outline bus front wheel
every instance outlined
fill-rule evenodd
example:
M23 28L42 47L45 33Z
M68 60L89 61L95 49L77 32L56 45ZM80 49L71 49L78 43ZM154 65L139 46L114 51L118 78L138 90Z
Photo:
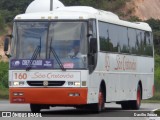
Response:
M97 113L102 112L104 110L105 106L105 98L103 97L105 97L103 89L102 88L99 90L98 97L98 103L94 104L92 104L91 111Z
M39 113L41 109L41 105L35 104L30 104L30 108L32 113Z

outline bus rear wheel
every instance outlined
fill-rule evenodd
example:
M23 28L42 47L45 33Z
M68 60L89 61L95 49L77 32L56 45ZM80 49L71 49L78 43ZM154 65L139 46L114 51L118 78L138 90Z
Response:
M41 105L35 104L30 104L30 108L32 113L39 113L41 109Z
M141 98L142 94L142 93L140 85L138 85L137 92L137 99L133 101L132 100L131 108L135 110L138 110L140 108L141 102L142 96Z
M137 90L137 96L136 100L130 101L123 101L125 102L121 103L122 109L129 109L138 110L140 107L141 103L141 99L142 93L140 85L138 85Z

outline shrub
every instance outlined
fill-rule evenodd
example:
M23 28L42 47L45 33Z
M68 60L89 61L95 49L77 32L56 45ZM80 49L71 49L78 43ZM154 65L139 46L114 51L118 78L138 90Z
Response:
M159 55L155 55L155 86L156 92L159 92L160 94L160 86L159 88L160 84L160 56Z
M8 88L8 63L6 62L0 62L0 87L1 89Z

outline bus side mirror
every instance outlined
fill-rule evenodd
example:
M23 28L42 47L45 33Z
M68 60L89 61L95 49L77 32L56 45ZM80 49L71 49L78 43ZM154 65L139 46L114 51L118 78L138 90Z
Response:
M8 52L8 51L10 40L10 35L8 35L5 37L4 44L4 49L5 55L9 58L12 56L6 52Z
M97 38L91 38L90 41L90 53L94 53L92 54L97 53Z
M4 41L4 52L7 52L9 47L9 39L10 41L9 37L6 37Z

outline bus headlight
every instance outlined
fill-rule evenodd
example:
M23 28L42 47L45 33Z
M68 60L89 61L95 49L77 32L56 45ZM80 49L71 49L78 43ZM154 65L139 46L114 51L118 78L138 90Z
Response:
M12 83L11 81L11 86L24 86L25 84L25 82L23 81L13 81Z
M73 82L69 81L68 84L68 86L71 86L80 87L81 83L80 85L80 82Z
M19 86L19 82L13 82L14 87L15 86Z
M80 82L75 82L75 86L79 87L80 86Z

